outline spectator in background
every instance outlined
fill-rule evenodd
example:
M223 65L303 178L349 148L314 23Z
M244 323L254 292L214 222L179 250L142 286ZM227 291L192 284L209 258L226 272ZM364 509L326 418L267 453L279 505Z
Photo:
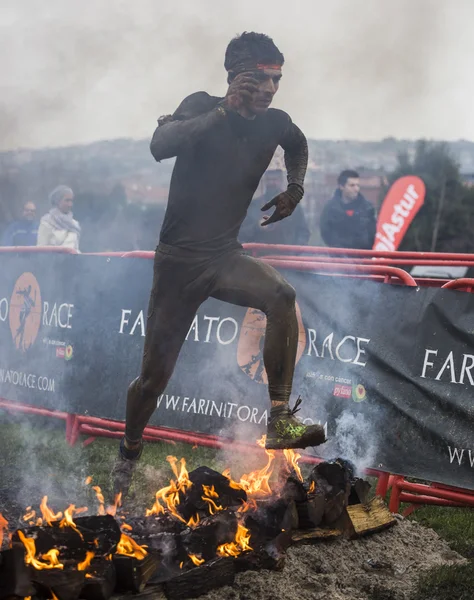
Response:
M81 230L79 223L73 217L72 209L74 197L72 189L63 185L59 185L51 193L49 197L52 207L50 211L45 215L41 219L38 231L37 246L56 246L73 248L79 251L79 241Z
M8 226L3 235L2 242L2 246L36 246L37 242L38 228L38 224L36 218L36 207L34 203L29 201L24 204L22 214L22 218L13 222Z
M264 195L252 200L247 213L246 217L243 222L238 236L241 243L247 243L252 242L257 243L276 244L299 245L307 245L310 237L310 232L306 222L306 218L302 206L298 204L293 213L291 219L287 219L262 227L261 224L264 220L262 216L261 207L275 196L277 192L270 188Z
M338 186L332 198L326 204L321 215L320 228L322 237L327 246L332 247L359 249L372 249L376 231L376 218L374 206L360 193L359 173L352 170L346 170L341 172L338 178Z

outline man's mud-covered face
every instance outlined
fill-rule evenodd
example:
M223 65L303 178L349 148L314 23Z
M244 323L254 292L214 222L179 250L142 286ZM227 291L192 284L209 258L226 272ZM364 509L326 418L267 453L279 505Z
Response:
M281 69L272 68L263 70L257 69L248 73L248 74L258 82L258 89L257 93L253 95L252 99L247 105L248 110L255 115L265 113L271 105L274 96L278 90L282 74Z

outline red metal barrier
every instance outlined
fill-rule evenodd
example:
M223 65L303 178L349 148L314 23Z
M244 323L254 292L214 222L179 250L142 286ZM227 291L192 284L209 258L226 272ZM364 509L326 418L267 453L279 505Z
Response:
M451 506L474 507L474 491L466 490L459 491L461 488L453 488L444 485L440 487L434 484L430 485L408 482L403 476L394 476L392 483L392 491L389 504L390 511L394 513L399 511L401 502L410 502L413 506L427 504L443 506ZM409 507L406 512L408 514L413 511L413 507Z
M470 278L462 278L450 281L441 287L443 288L448 289L462 290L473 293L474 289L474 279Z
M393 257L388 258L382 257L372 257L368 258L362 257L336 257L324 255L320 256L280 255L272 255L262 257L263 260L279 260L307 262L317 260L318 262L358 264L397 266L455 266L474 267L474 254L471 261L453 260L448 262L443 260L410 258L408 259Z
M72 254L80 254L78 251L72 248L63 247L47 246L4 246L0 248L0 253L49 253Z

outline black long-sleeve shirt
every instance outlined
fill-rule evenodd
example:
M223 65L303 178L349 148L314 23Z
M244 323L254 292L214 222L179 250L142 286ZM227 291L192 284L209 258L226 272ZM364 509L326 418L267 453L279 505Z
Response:
M249 205L261 179L279 145L284 149L288 183L303 186L308 154L306 138L286 113L272 108L250 121L235 113L225 113L217 108L221 98L213 97L204 92L199 92L186 98L177 109L171 119L157 128L150 145L151 153L157 161L177 156L171 180L168 204L159 241L171 246L212 253L240 246L237 236Z

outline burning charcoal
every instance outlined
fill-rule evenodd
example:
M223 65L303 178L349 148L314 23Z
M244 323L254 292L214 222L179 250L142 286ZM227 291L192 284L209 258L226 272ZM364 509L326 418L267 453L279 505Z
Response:
M183 600L187 598L194 598L207 593L213 589L225 586L232 586L235 578L235 559L231 558L217 558L202 565L183 572L178 576L162 584L168 600Z
M338 462L334 461L335 462L323 462L317 465L313 470L311 475L318 474L315 482L317 485L317 479L323 478L326 481L337 491L342 491L349 496L350 490L350 479L348 470Z
M184 496L180 493L180 503L177 508L181 516L187 521L198 513L208 514L210 511L210 503L201 498L207 495L204 490L203 486L210 490L212 489L214 494L211 498L219 507L226 508L240 505L247 500L247 494L242 488L236 489L231 487L229 479L216 471L204 466L202 466L189 473L189 479L193 485L189 488Z
M114 554L113 558L113 562L116 572L116 591L132 591L137 593L143 591L147 583L157 570L159 565L159 560L157 556L149 553L141 560L127 556Z
M189 528L181 534L183 545L186 550L187 554L200 555L206 560L209 560L215 556L218 545L229 543L233 541L237 530L237 518L234 513L227 511L222 511L213 516L203 519L197 527L193 529Z
M80 596L81 590L83 589L85 578L85 571L70 570L65 571L57 569L37 570L30 567L29 569L31 578L37 591L37 595L47 598L51 598L51 592L54 593L58 600L77 600Z
M253 543L262 543L276 537L281 533L282 529L289 529L297 525L297 515L295 503L288 502L282 498L276 499L272 497L267 499L260 499L256 502L258 507L256 511L245 513L244 519L244 523L251 533L251 539Z
M29 571L25 563L25 550L23 544L13 544L11 549L0 552L0 600L15 596L22 597L32 596L34 593L34 589L30 579Z
M325 496L320 490L312 493L308 494L307 501L295 504L298 512L299 529L311 529L319 526L322 521L325 511L326 501Z
M351 485L351 491L349 497L348 504L351 505L360 504L364 504L364 505L368 502L368 498L371 487L370 483L360 478L356 478Z
M293 500L298 503L299 502L304 502L307 498L307 494L305 489L303 483L294 477L288 477L288 478L280 494L282 498L289 501Z
M335 523L342 515L347 504L345 495L344 491L340 490L337 494L326 497L325 503L324 516L324 522L329 525Z
M92 563L91 568L92 573L85 579L85 583L80 595L80 598L84 600L108 600L113 593L116 586L116 573L114 564L110 561L103 561L97 564Z
M186 524L167 514L163 515L144 517L130 517L126 519L126 523L131 526L133 534L133 538L140 543L147 543L157 535L165 532L169 534L179 534L186 528Z
M48 552L52 548L60 549L63 559L74 558L79 560L83 559L87 550L95 551L96 556L108 554L113 551L121 536L120 526L111 515L104 516L79 517L75 519L76 530L70 526L60 527L60 521L54 521L51 526L37 526L20 529L14 532L11 540L21 542L19 535L20 530L26 538L34 538L37 554Z

